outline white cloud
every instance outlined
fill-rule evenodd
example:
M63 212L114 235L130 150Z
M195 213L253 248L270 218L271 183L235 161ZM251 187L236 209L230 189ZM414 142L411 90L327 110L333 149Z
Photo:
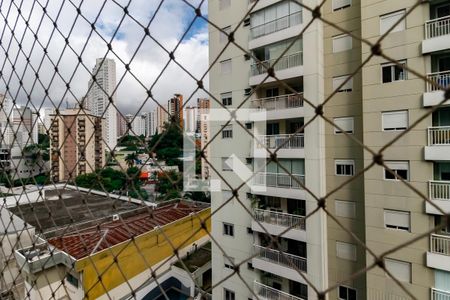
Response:
M83 17L79 16L74 5L79 5L80 0L50 0L46 10L50 17L46 16L38 3L44 5L44 1L38 1L33 5L33 1L25 1L21 9L22 18L18 15L17 8L10 1L2 1L1 11L3 15L12 6L7 18L9 26L14 27L14 37L8 28L2 38L2 47L9 47L8 54L15 67L15 71L23 78L23 86L36 106L40 106L45 96L43 85L48 89L50 98L58 104L66 98L73 103L75 97L79 99L86 93L89 79L89 72L77 62L79 54L90 72L97 57L103 57L108 50L107 46L118 25L121 24L115 38L111 43L113 51L107 56L116 60L118 82L126 71L123 63L128 63L133 56L130 68L135 78L127 73L118 87L118 108L125 113L135 113L146 98L146 89L153 86L153 94L158 101L165 103L175 93L183 93L186 99L196 88L196 82L172 61L157 82L155 82L169 60L169 55L160 47L158 43L168 51L172 51L194 16L193 9L179 0L165 0L156 15L154 15L160 0L133 0L128 8L130 17L124 15L123 9L113 2L109 0L102 7L103 1L84 1L80 9ZM175 52L175 59L196 77L201 77L208 68L208 38L206 25L197 25L179 45ZM12 72L11 63L6 61L0 83L0 93L5 90L5 81L7 81L13 98L17 98L19 102L25 102L27 98L25 93L19 89L19 78ZM65 85L59 77L54 75L54 64L58 64L58 71L67 82L72 78L70 93L66 93ZM141 44L145 34L144 29L134 21L146 25L154 18L149 28L151 35L157 42L147 36ZM149 101L142 110L149 111L155 105ZM4 63L5 55L4 50L0 48L0 63ZM98 32L91 33L91 24L94 20ZM40 82L35 83L36 77L33 70L38 71ZM63 35L68 38L70 48L66 46ZM198 5L199 0L187 0L194 5ZM21 41L23 53L19 50L17 41ZM48 57L44 55L42 47L47 47ZM58 31L54 29L53 20L56 20ZM25 24L24 18L29 21L30 30ZM44 106L52 105L47 99ZM34 37L35 32L38 37L38 44ZM27 65L26 56L31 59ZM202 11L206 11L206 6L202 6Z

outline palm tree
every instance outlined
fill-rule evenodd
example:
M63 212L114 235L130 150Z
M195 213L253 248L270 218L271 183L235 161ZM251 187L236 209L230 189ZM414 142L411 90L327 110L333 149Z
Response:
M138 158L137 154L138 153L134 152L129 154L125 157L125 162L126 162L129 168L133 167L135 162Z

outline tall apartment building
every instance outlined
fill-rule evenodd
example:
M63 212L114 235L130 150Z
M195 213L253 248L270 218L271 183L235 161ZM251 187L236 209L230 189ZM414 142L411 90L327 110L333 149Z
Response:
M145 127L146 137L150 137L156 134L156 111L152 111L150 112L144 113L145 119Z
M170 116L176 118L180 127L183 128L184 123L183 108L183 96L180 94L175 94L172 98L168 100L168 111L170 114Z
M197 107L193 106L187 106L184 110L184 128L185 132L190 133L195 133L197 130L197 125L198 111Z
M127 121L125 117L122 113L118 112L117 113L117 131L118 137L121 137L126 133L127 129Z
M316 195L323 196L354 176L373 161L372 155L343 134L343 130L377 151L441 101L444 93L399 66L375 56L347 83L343 83L371 53L370 47L331 26L316 20L297 38L312 17L310 12L289 0L260 0L247 21L239 22L256 1L217 0L209 3L209 19L228 33L239 27L234 34L236 42L251 52L261 63L252 60L236 47L231 46L220 56L210 73L210 89L213 95L230 109L240 106L247 97L252 96L241 108L266 109L267 121L263 124L259 121L246 125L271 151L284 144L277 155L280 164L301 181ZM217 282L230 274L230 261L238 263L254 254L254 258L241 266L240 273L246 284L237 276L232 276L213 290L213 299L253 299L247 285L263 299L317 299L316 293L291 265L300 270L319 291L338 283L338 287L327 294L329 299L409 299L408 295L380 268L372 268L349 281L350 276L373 263L373 257L350 235L321 211L303 219L317 207L317 202L276 164L271 162L264 171L256 173L252 185L239 190L239 197L253 214L249 216L234 199L213 215L212 225L213 234L230 259L213 245L213 282ZM429 231L444 219L439 211L424 201L382 167L376 166L332 194L326 201L327 209L349 230L378 255ZM385 164L448 213L450 209L450 109L448 100L445 106L437 110L384 152ZM450 1L425 1L393 29L382 42L383 53L444 86L450 85ZM450 248L449 227L386 255L385 267L418 299L450 299ZM355 35L374 42L407 13L417 1L359 0L327 0L321 10L323 17ZM256 172L262 152L252 148L254 143L238 124L232 122L211 146L211 161L233 188L243 182L224 162L232 154ZM319 106L339 86L338 91L324 107L324 115L334 121L341 130L316 117L301 133L296 131L314 117L315 112L303 99ZM210 26L210 62L214 61L226 44L227 36ZM271 235L275 236L286 230L288 224L299 224L278 239L279 247L291 259L289 264L268 241L267 237L255 220L261 222ZM212 193L212 212L233 195L223 182L222 191ZM265 79L267 73L263 65L270 67L295 39L295 43L281 58L274 68L277 77L292 88L288 90L272 78ZM211 136L215 135L224 124L211 124ZM305 6L316 7L322 1L304 0ZM284 145L294 132L299 133ZM213 100L211 108L220 108Z
M102 140L105 120L92 114L88 110L74 109L67 109L53 116L50 134L50 143L51 177L54 182L65 181L73 181L77 175L91 173L103 167L105 163L105 146Z
M88 85L87 104L87 108L95 115L105 119L104 125L103 136L104 141L107 146L107 150L112 149L116 146L118 137L117 130L117 109L110 103L110 98L113 104L117 104L116 77L116 65L114 59L102 58L97 58L95 67L91 73L96 76L96 81L90 80Z
M161 133L163 131L165 122L166 123L169 122L169 118L168 107L165 105L161 105L163 106L157 106L156 109L156 122L157 126L156 126L158 133Z

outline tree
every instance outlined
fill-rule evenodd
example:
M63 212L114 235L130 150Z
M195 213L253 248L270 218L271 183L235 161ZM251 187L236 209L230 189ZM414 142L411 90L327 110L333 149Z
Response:
M142 189L142 185L139 179L140 170L136 167L131 167L125 172L120 171L109 168L98 170L94 173L84 174L77 176L75 180L76 185L85 188L98 190L110 193L113 192L124 195L128 195L131 197L146 200L148 199L148 195L146 191Z
M135 162L138 158L137 154L138 153L134 152L129 154L125 157L125 162L126 162L129 168L133 167L135 163Z
M158 158L166 161L166 165L172 166L177 165L181 171L182 163L179 159L182 155L183 139L183 135L181 129L177 126L175 124L165 123L161 134L155 134L152 138L149 143L149 149L155 148L155 152Z
M181 198L181 192L183 188L183 182L181 178L181 173L173 171L167 172L158 174L158 182L156 186L156 190L160 195L157 200L169 200L177 198Z
M38 143L42 150L43 149L48 149L50 146L50 140L48 135L46 134L40 134L39 132L38 137Z

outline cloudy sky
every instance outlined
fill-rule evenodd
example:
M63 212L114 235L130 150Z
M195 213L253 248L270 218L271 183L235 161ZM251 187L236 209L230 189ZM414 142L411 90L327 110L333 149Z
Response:
M19 11L20 1L5 0L0 3L0 60L2 72L0 80L0 93L4 93L7 84L10 88L9 97L23 104L27 99L27 94L31 94L32 103L37 107L53 105L46 96L44 90L48 88L49 96L56 106L61 102L75 103L75 99L80 99L87 91L89 76L88 71L92 71L96 58L106 56L116 59L118 88L117 99L119 109L124 113L136 113L146 98L144 86L148 88L152 87L153 94L158 101L164 103L175 93L180 93L187 97L192 94L196 87L196 82L172 61L159 78L158 77L169 60L169 56L164 49L171 51L181 42L175 51L175 59L195 76L200 77L206 72L208 65L208 38L206 21L197 20L182 40L180 40L195 16L194 10L181 0L104 0L49 0L23 1ZM150 34L157 42L148 37L141 43L145 35L144 29L137 22L147 26L151 19ZM145 104L142 111L150 111L156 105L150 101ZM66 88L61 76L66 82L70 81L70 92L65 94ZM196 7L202 0L185 0ZM131 73L126 73L124 63L130 63ZM123 7L128 4L129 16L124 16ZM57 65L60 76L55 75L54 65ZM203 13L207 13L206 2L201 8ZM108 52L107 43L111 42L112 50ZM92 32L91 23L95 23L96 31ZM64 37L68 37L70 47L66 45ZM84 66L77 61L81 55ZM81 16L77 14L77 6L81 11ZM193 99L204 95L196 94ZM46 5L46 13L41 9ZM40 75L37 81L35 72ZM44 46L48 53L44 53ZM22 81L23 88L19 88Z

